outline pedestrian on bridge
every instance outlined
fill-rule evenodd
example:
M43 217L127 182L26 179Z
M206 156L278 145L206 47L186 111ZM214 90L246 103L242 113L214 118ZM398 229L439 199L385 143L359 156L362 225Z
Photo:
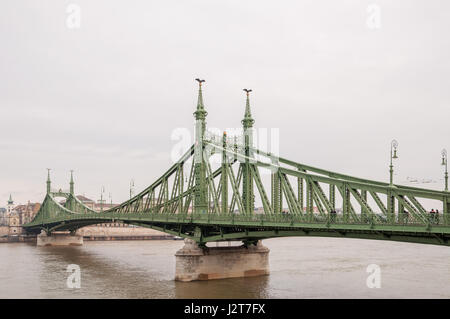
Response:
M430 223L434 223L435 217L435 211L433 208L430 212L430 214L429 219Z

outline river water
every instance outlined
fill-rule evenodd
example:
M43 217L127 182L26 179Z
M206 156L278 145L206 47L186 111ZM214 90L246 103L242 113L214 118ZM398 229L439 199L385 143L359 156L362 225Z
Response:
M450 247L356 239L316 238L301 237L270 239L263 242L270 250L270 264L271 272L270 276L183 283L173 281L175 265L175 252L183 246L183 242L168 240L85 242L83 246L59 247L38 247L28 243L10 243L0 244L0 298L450 298ZM81 288L68 288L66 282L69 275L66 267L70 264L80 265ZM380 267L380 288L368 288L366 282L368 277L367 266L374 263Z

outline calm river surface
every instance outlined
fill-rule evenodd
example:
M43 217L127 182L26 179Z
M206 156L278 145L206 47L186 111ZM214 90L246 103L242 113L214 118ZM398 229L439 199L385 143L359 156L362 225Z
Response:
M353 239L305 238L283 238L264 240L264 245L270 248L271 276L184 283L174 282L175 252L183 246L183 241L132 241L86 242L82 247L39 247L25 243L14 243L0 244L0 298L450 298L450 247ZM66 270L69 264L78 264L81 270L81 289L67 288L66 281L69 274ZM368 264L378 264L381 270L381 288L367 288L366 281L369 275L366 271Z

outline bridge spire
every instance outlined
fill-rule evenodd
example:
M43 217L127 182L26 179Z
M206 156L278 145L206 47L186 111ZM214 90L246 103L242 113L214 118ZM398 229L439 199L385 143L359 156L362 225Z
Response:
M250 89L243 89L246 93L246 105L244 117L242 121L243 127L244 140L245 154L246 158L244 163L240 164L242 165L243 178L242 185L242 194L244 209L246 214L254 214L254 197L253 180L252 165L249 159L253 157L253 152L251 148L253 147L253 128L254 120L251 115L249 95L252 90Z
M244 89L242 90L246 92L246 106L245 111L244 118L242 121L242 123L244 127L244 129L253 127L254 122L255 122L253 118L252 118L250 106L249 93L253 91L250 89Z
M206 180L206 166L203 154L204 147L203 142L206 129L206 121L205 121L207 113L204 107L202 93L202 84L206 80L195 78L199 85L197 109L194 113L196 121L195 128L195 133L194 166L195 174L194 209L194 213L207 213L208 209L208 192Z
M202 83L204 83L206 81L198 78L194 79L198 82L199 86L198 96L197 107L196 111L194 113L196 121L197 120L202 120L204 121L206 119L207 113L204 107L203 99L202 94Z
M74 195L74 185L73 174L73 170L71 170L70 173L71 173L70 182L70 194Z
M50 174L50 170L52 169L47 168L48 172L48 176L46 184L47 184L47 194L50 194L51 190L51 185Z

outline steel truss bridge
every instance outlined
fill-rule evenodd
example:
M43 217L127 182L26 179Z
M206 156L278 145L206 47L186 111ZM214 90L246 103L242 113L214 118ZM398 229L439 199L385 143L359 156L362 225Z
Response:
M253 147L253 120L250 109L249 90L245 90L247 94L242 134L232 137L224 133L222 137L211 133L206 129L206 115L202 93L202 80L198 80L199 84L197 109L194 113L196 124L194 145L160 177L144 190L132 198L113 208L98 213L83 204L74 194L74 184L72 175L68 192L51 190L50 173L47 182L47 193L40 209L32 222L23 226L28 233L64 231L74 232L82 227L94 224L120 221L129 224L146 227L193 240L202 246L208 242L238 240L247 245L261 239L278 237L299 236L338 237L387 240L444 245L450 245L450 192L411 187L390 183L368 180L313 167L276 156ZM424 207L423 200L441 201L442 213L431 215ZM263 182L261 171L270 173L270 193ZM221 159L214 169L211 160L213 155ZM255 203L259 199L263 209L255 212ZM57 197L65 197L65 204L59 204ZM336 209L337 203L341 204L342 209Z

